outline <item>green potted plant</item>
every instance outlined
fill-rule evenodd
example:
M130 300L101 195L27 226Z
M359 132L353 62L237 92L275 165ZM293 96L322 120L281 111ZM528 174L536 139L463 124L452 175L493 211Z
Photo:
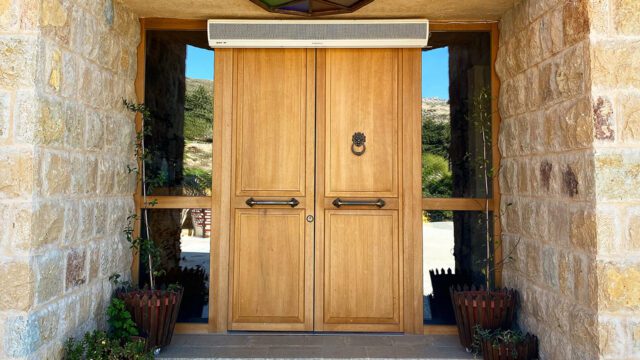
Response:
M132 316L126 308L124 302L116 298L112 298L111 302L107 310L107 315L109 328L108 332L97 330L91 332L87 332L82 338L76 339L71 338L65 343L63 359L70 360L82 360L86 359L103 360L150 360L154 358L153 353L146 348L145 339L138 336L138 330L132 320Z
M127 225L123 231L130 246L138 256L148 275L149 287L135 288L129 285L125 286L118 286L115 296L123 301L127 309L132 315L134 321L141 333L146 339L146 345L148 349L158 349L168 345L171 341L183 294L182 288L178 286L169 286L164 289L156 288L156 278L166 273L161 267L161 251L152 239L148 218L148 209L144 208L141 213L144 236L135 235L134 227L138 225L140 220L136 214L130 215L127 219ZM142 130L137 133L135 145L135 156L138 166L128 168L130 173L134 173L142 188L143 203L153 206L157 201L147 201L147 188L149 180L145 177L145 170L149 155L144 146L144 136L149 133L145 127L145 119L149 119L151 112L142 104L135 104L124 100L123 103L128 110L140 114L142 118ZM118 280L118 276L116 275L111 278L118 285L122 285Z
M130 341L123 343L119 340L111 337L104 331L93 331L85 334L83 338L79 339L70 339L65 343L63 359L68 360L83 360L87 359L96 360L150 360L154 359L153 353L145 349L145 345L144 341L138 340Z
M486 329L510 328L514 319L517 296L517 291L510 289L497 289L493 288L492 275L496 266L492 252L492 247L494 240L490 230L491 215L489 209L489 182L494 173L490 167L489 156L491 148L491 98L488 89L483 89L472 99L470 119L481 131L482 148L481 157L478 161L478 166L482 171L482 177L484 188L485 201L483 214L484 242L486 249L486 254L483 260L483 272L485 280L484 284L464 285L457 285L450 288L451 299L461 345L470 351L473 342L474 328L478 325Z
M484 329L476 325L474 337L474 349L477 353L481 351L484 360L529 360L538 359L538 340L536 336L528 333L524 334L518 330L506 330L498 329L492 330Z

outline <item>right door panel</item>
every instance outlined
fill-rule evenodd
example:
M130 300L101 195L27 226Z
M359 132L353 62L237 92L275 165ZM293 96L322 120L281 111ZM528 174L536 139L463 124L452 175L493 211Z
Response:
M329 49L317 51L317 173L316 286L315 329L321 331L403 332L402 263L402 249L399 232L401 222L400 201L402 138L400 125L401 113L401 49ZM363 133L364 143L356 143L355 133Z

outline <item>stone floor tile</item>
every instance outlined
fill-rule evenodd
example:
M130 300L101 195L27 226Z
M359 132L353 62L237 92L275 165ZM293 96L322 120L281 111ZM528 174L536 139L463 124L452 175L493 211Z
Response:
M275 346L269 347L268 354L269 358L321 358L323 348L319 346L284 346L282 347Z
M431 335L429 336L433 346L440 347L457 347L462 349L458 336L446 335Z
M250 337L246 336L238 335L204 334L196 334L194 335L184 336L185 340L182 341L185 345L194 346L210 347L217 346L245 346L249 345ZM178 336L177 339L172 340L172 346L175 340L182 340L182 336Z
M346 337L347 345L354 346L392 346L392 336L376 335L354 335Z
M345 345L343 346L339 346L323 347L321 354L321 357L325 359L363 359L367 358L366 347L362 346L349 346Z

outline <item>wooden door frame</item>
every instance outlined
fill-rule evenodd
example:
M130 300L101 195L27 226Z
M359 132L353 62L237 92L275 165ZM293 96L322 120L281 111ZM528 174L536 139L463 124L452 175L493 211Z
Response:
M209 324L176 324L177 333L206 333L227 331L228 295L229 228L218 225L230 223L231 151L231 131L233 91L228 91L233 85L232 68L233 64L232 49L217 49L215 57L214 108L214 139L221 139L213 142L213 180L211 197L182 197L172 196L152 197L157 200L156 209L197 208L212 208L211 253L211 266L210 279L215 285L210 287L209 302ZM455 328L438 326L423 326L422 289L422 210L484 210L484 199L423 199L421 195L421 112L411 107L403 107L405 132L403 136L402 199L404 203L402 214L402 230L404 245L403 257L404 325L405 333L455 333ZM500 85L495 69L495 64L499 42L498 22L463 22L435 21L430 23L430 31L474 31L489 32L491 36L492 130L492 158L494 168L500 170L500 156L498 145L500 118L498 107L498 97ZM144 103L145 78L146 30L186 31L206 31L206 20L159 18L140 18L140 42L137 48L137 72L135 82L135 91L138 103ZM420 62L403 60L403 80L408 82L421 72ZM495 171L493 182L493 197L489 202L490 209L500 214L500 200L499 171ZM134 196L136 214L140 215L141 209L152 207L143 203L140 184L137 184ZM402 99L420 103L421 89L416 84ZM137 282L139 275L139 257L134 253L131 267L132 279ZM500 216L494 216L494 239L500 239L501 230ZM498 242L495 247L495 264L502 262L502 243ZM502 272L499 266L496 272L496 285L501 286ZM140 132L142 125L141 116L137 114L135 128Z

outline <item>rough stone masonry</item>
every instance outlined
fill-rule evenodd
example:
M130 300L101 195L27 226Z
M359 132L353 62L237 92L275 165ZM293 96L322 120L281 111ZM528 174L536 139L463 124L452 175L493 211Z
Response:
M514 260L504 271L505 284L519 289L522 295L520 324L540 337L542 359L640 359L640 191L640 0L529 0L518 2L501 20L500 49L496 66L502 85L500 93L500 113L502 117L500 148L503 159L501 173L504 237L503 251L507 253L515 247Z
M136 71L136 50L139 40L139 23L134 15L121 5L110 0L0 0L0 290L0 358L51 359L60 358L63 343L69 336L76 336L104 322L104 314L111 292L108 276L115 272L129 274L131 255L122 233L126 217L133 209L134 180L127 172L126 165L133 160L133 116L122 108L121 98L134 99L134 83Z

